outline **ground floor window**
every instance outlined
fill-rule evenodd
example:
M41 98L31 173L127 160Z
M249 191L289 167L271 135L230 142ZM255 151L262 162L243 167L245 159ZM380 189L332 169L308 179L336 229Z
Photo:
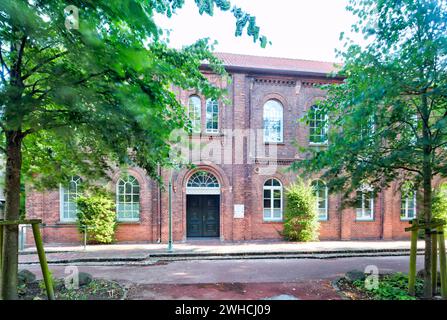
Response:
M130 175L126 175L118 180L117 185L116 199L117 213L117 221L138 221L140 216L140 187L138 182L135 177Z
M413 190L410 190L406 191L402 191L401 204L401 219L404 220L411 220L415 218L416 216L416 192Z
M76 221L77 217L77 205L76 201L80 194L80 189L82 181L79 176L73 176L67 185L60 185L60 220L64 222L72 222Z
M361 190L357 191L356 200L356 218L357 220L366 221L373 220L374 218L374 197L373 192L372 190L364 189L366 190Z
M274 179L270 179L265 182L263 189L263 217L264 221L282 221L283 217L283 213L282 194L283 193L281 184L278 180Z
M317 180L312 182L312 186L314 190L316 198L316 205L319 218L320 221L324 221L328 220L328 189L326 185L323 181L319 180Z

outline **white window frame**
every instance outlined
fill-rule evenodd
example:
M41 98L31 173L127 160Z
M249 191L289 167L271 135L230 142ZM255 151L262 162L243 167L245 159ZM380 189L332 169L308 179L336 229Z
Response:
M201 133L202 129L202 123L201 125L202 117L202 102L199 96L195 95L193 95L189 97L188 102L188 116L191 122L191 125L192 133ZM198 102L199 103L194 103L194 101ZM195 108L192 111L191 108ZM190 116L193 115L193 117Z
M120 177L116 183L116 218L118 222L139 222L141 217L141 186L138 180L137 180L135 176L131 175L127 175ZM124 196L129 195L130 195L132 200L131 200L130 204L132 205L132 209L135 204L133 199L136 194L134 193L134 189L135 185L133 184L135 181L138 186L138 217L124 218L119 216L120 212L119 211L119 205L120 203L119 198L120 194L119 189L120 182L124 182ZM126 194L125 188L127 183L132 183L132 189L130 194ZM130 182L128 178L132 178L135 180L131 182ZM128 202L122 202L125 203L130 203Z
M357 192L361 192L361 208L356 208L356 221L373 221L374 219L374 193L372 189L370 188L364 188L366 189L357 190ZM370 211L371 211L370 215L366 215L365 204L365 195L368 194L370 195L369 203L370 201ZM358 197L358 195L356 192L356 197Z
M321 180L314 180L311 185L315 188L316 204L316 206L318 214L318 220L321 221L328 221L328 188L325 182ZM320 208L319 206L320 204L318 192L320 188L324 188L324 202L325 206L324 208ZM322 215L321 214L322 210L324 212L324 216ZM317 185L318 189L314 187Z
M283 221L283 187L281 181L277 179L273 178L266 180L263 185L262 200L263 198L263 212L262 210L263 217L263 221L268 222L279 222ZM274 202L275 198L273 197L275 189L280 191L280 217L274 217ZM270 208L267 208L264 206L264 202L267 198L264 197L264 194L265 190L269 190L270 194ZM280 186L265 185L266 183L270 181L270 180L274 180L278 182ZM266 219L265 212L266 209L270 209L270 215Z
M401 198L401 212L400 219L403 221L409 221L415 219L417 216L417 195L415 190L413 190L413 202L414 206L413 210L414 214L413 218L408 216L409 202L409 198L407 194L404 199L402 196ZM405 208L403 205L405 202ZM404 215L401 214L404 213Z
M283 135L284 129L284 107L281 102L277 101L279 100L272 99L266 102L263 107L263 135L264 143L283 143L284 139L284 133ZM270 130L270 126L266 127L266 121L279 121L280 125L279 138L274 141L270 139L272 136L271 134L267 135L267 131ZM274 106L279 108L278 109L277 111L280 110L280 116L274 119L268 118L268 116L272 116L273 115L269 115L266 111L266 108L273 108Z
M328 128L326 123L327 119L328 119L327 114L322 115L318 113L320 111L318 106L317 105L313 105L310 110L312 113L312 118L309 123L309 144L312 145L327 145L328 143L328 139L327 134ZM312 130L316 131L316 130L320 129L318 123L319 121L320 123L324 122L324 124L321 129L321 133L319 134L311 134ZM319 137L321 141L317 142L313 141L312 140L313 137ZM320 138L325 138L324 140Z
M211 173L207 171L198 171L191 175L191 176L188 180L186 188L186 194L197 195L207 194L212 195L219 195L221 192L220 188L220 184L217 178Z
M219 108L219 103L217 100L211 99L207 99L206 104L206 133L219 133ZM214 117L217 116L217 128L208 128L208 124L211 123L212 127L214 123ZM217 111L215 111L215 106L217 109ZM211 110L208 109L210 108Z
M76 207L76 217L74 218L69 218L71 217L66 218L64 213L65 205L65 194L67 189L61 184L59 184L59 201L60 217L60 221L66 223L73 223L77 221L77 206L75 203ZM70 183L72 182L76 183L76 189L75 194L76 194L75 198L79 197L80 193L78 189L80 184L82 183L82 179L79 177L73 176L68 184L68 187L69 187ZM69 188L68 188L68 192L69 192Z

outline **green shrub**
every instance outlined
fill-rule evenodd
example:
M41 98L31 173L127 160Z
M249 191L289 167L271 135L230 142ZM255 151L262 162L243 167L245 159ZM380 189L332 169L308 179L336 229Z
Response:
M299 178L295 183L286 188L285 194L286 200L286 204L284 216L284 226L283 235L287 240L294 241L314 241L318 240L318 232L319 228L318 215L316 205L316 197L313 189L310 184L306 183Z
M365 280L360 280L354 281L353 284L362 290L364 290L373 294L375 299L380 300L415 300L416 298L408 294L408 275L401 273L395 273L393 274L385 275L379 280L379 284L377 288L367 289L365 286ZM418 278L415 285L416 291L416 295L421 295L423 290L423 280Z
M442 184L439 188L434 191L432 199L432 207L433 217L442 219L447 220L447 184ZM444 232L447 232L447 226L445 226L445 228Z
M77 221L80 232L84 234L84 226L87 226L88 243L100 243L105 244L114 242L114 237L116 226L116 216L115 205L110 194L103 190L98 188L97 188L92 191L85 192L84 195L78 197L77 201L78 213L78 217Z

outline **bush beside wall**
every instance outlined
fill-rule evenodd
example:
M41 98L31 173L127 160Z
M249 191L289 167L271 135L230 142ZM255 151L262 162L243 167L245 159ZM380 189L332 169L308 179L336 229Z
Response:
M284 215L284 228L283 235L286 240L293 241L307 242L308 241L318 241L319 227L318 215L316 205L316 197L313 189L311 185L299 179L293 184L288 187L285 192L286 204Z
M97 243L106 244L111 243L115 240L114 238L116 227L116 217L115 204L110 194L105 191L97 189L94 191L78 197L77 201L78 213L78 226L80 233L84 232L83 226L88 226L87 234L89 243Z

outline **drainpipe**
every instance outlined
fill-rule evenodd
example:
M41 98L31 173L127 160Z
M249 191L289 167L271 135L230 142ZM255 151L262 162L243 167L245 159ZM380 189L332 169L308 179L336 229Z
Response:
M171 169L171 172L169 180L169 186L168 184L169 191L168 193L169 197L168 201L169 215L168 220L169 218L168 225L168 234L169 238L168 243L168 249L167 247L168 252L173 252L173 248L172 231L172 183L173 169Z
M158 238L157 243L161 243L162 231L162 226L161 221L162 213L161 215L162 210L161 195L161 188L159 184L158 185L158 230ZM161 168L159 164L158 166L158 172L159 178L161 175Z

